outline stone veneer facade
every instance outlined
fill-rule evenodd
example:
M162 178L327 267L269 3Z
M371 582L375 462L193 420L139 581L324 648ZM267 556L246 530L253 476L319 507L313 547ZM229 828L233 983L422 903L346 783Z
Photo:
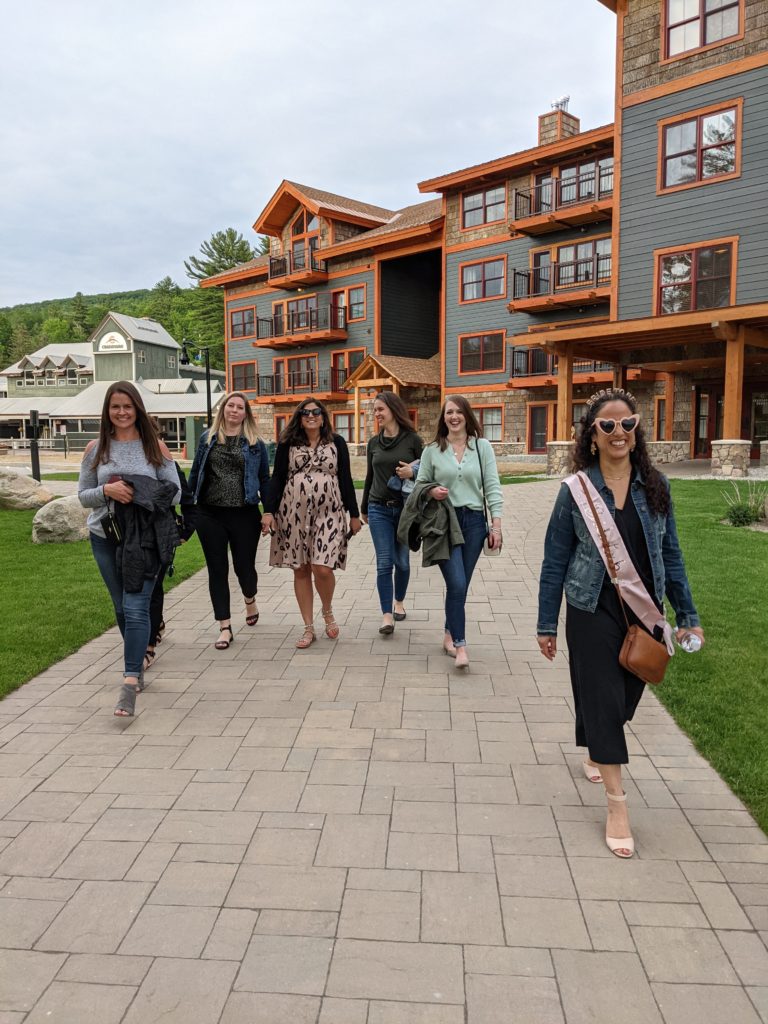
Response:
M744 478L749 475L750 455L751 442L743 440L731 440L726 439L712 441L711 476L730 478Z

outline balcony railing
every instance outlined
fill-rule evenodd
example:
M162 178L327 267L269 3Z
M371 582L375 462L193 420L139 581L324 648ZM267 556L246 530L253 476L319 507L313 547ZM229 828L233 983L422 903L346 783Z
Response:
M553 213L558 210L609 198L613 194L614 182L614 170L613 166L566 178L560 178L538 184L530 189L516 189L514 193L514 220L519 220L538 215Z
M512 363L512 377L547 376L557 375L558 365L557 356L551 354L540 348L523 348L513 350ZM574 360L573 369L575 374L585 373L590 374L613 371L613 364L609 362L579 359Z
M282 255L270 256L269 265L269 278L280 278L289 276L294 274L310 272L325 273L325 262L316 258L314 250L309 247L305 247Z
M592 256L573 261L553 263L549 265L525 270L513 270L513 299L517 300L548 296L567 289L580 289L603 287L610 285L612 270L612 254L597 254Z
M259 318L257 322L257 339L266 339L306 332L307 333L331 330L346 330L346 310L342 307L328 305L322 307L281 314L266 318Z
M301 370L258 376L258 396L268 396L297 395L319 393L340 393L344 391L343 385L352 370L331 368L320 370Z

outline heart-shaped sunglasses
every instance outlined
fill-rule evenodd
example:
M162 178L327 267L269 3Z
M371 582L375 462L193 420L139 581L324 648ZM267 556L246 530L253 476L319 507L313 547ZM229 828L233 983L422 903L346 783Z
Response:
M640 415L636 413L631 416L619 419L603 419L597 418L595 422L598 427L604 434L609 435L613 433L618 423L625 433L630 433L636 429L640 419Z

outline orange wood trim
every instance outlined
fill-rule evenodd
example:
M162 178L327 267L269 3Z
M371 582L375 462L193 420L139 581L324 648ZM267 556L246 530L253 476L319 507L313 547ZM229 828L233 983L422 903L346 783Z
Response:
M290 415L286 413L279 414L273 414L273 430L275 439L277 440L290 419ZM283 427L279 427L278 423L279 419L285 421Z
M500 255L477 260L466 261L459 263L458 270L458 285L459 305L466 305L484 302L505 300L507 298L508 282L508 255L505 253ZM499 295L489 296L484 298L467 300L463 300L462 274L465 267L478 265L493 262L499 262L503 263L503 293Z
M531 447L532 434L531 425L531 411L535 408L547 408L547 429L546 427L547 440L554 440L555 411L557 407L557 401L534 401L526 403L526 438L525 442L526 448L528 454L546 454L546 447L542 453L538 450L534 451Z
M623 104L625 108L637 105L658 98L678 92L682 92L700 85L723 79L768 65L768 51L756 54L684 76L663 84L633 93L623 98Z
M381 349L381 333L380 308L381 304L380 300L381 292L381 272L380 259L377 255L374 265L374 322L373 326L374 338L374 354L379 356Z
M666 422L667 402L666 393L663 395L654 395L654 411L653 434L653 441L662 441L667 440L666 435ZM659 407L661 402L664 402L665 414L665 437L663 438L659 437Z
M200 281L200 288L217 287L221 287L239 280L264 276L268 276L268 264L261 267L244 269L238 268L233 268L226 276L218 277L214 280L210 279Z
M459 195L459 231L468 231L479 230L489 225L506 222L508 218L508 192L506 179L494 184L483 184L481 187L463 190ZM463 225L464 217L464 201L466 196L481 193L485 193L496 188L503 188L504 194L504 211L503 216L492 221L484 221L483 224L465 228Z
M230 373L229 372L230 391L241 390L248 392L256 391L258 387L258 362L254 359L249 360L239 360L230 364L228 364ZM241 389L235 388L233 377L233 371L236 366L245 366L247 365L253 365L255 369L257 384L255 388Z
M620 201L622 168L623 79L625 39L626 3L619 3L617 13L617 32L615 62L615 74L614 161L614 188L613 195L615 199L612 214L611 230L612 244L612 270L610 282L609 317L613 320L618 319L619 291L620 217L621 205Z
M473 404L472 407L473 411L490 409L494 410L498 409L501 410L501 442L503 442L505 437L506 417L506 408L504 404L499 404L483 403L481 404ZM480 417L478 418L484 435L484 428Z
M367 289L365 281L359 283L333 289L331 295L331 301L336 294L344 293L345 297L345 301L344 308L347 315L345 323L360 323L367 319L368 304L367 299ZM364 293L363 304L364 314L360 317L350 318L348 314L350 306L349 296L349 292L355 289L362 289Z
M444 248L441 256L442 270L441 276L439 301L440 305L439 314L439 346L441 371L440 376L440 395L441 405L444 404L446 392L446 289L448 256ZM442 200L443 213L445 212L447 201L444 194Z
M257 313L255 304L231 309L225 306L226 310L226 334L229 339L233 341L244 341L257 336ZM236 338L231 336L232 324L232 316L236 313L244 312L250 309L254 311L254 316L253 322L254 328L253 333L241 335Z
M572 419L573 391L573 384L574 374L573 370L574 358L572 348L558 356L557 387L557 428L555 440L562 441L570 441L570 431Z
M225 287L225 301L227 304L247 298L269 294L273 289L266 285L262 286L264 287L249 290L241 293L230 295L227 289Z
M439 218L425 224L386 233L367 239L365 233L323 250L318 250L316 255L321 259L327 259L334 258L358 251L381 247L412 239L432 235L438 226Z
M675 373L667 373L665 381L666 414L665 427L665 441L673 441L674 425L675 397Z
M496 244L509 243L510 239L510 235L508 231L502 235L496 235L471 241L467 241L444 247L447 253L466 251L476 248ZM476 228L473 230L479 230L482 228Z
M730 338L726 341L725 382L723 402L723 418L722 423L723 439L731 440L740 439L742 434L741 429L744 373L745 339L745 328L739 327L736 338Z
M457 339L458 343L457 354L457 374L460 376L474 376L480 374L490 374L505 373L507 364L506 356L507 348L507 340L505 331L502 329L484 331L466 332L459 334ZM495 335L502 335L502 367L488 370L463 371L461 368L461 358L462 354L461 349L462 341L466 338L492 336Z
M366 355L368 354L367 349L363 346L357 346L357 347L346 349L336 349L331 351L329 355L331 363L331 368L333 368L333 357L339 355L344 355L347 357L353 353L358 352L362 352ZM349 359L345 357L345 364L343 369L348 369Z
M517 338L526 338L531 334L539 333L560 327L572 327L574 324L574 319L561 321L553 321L549 322L545 325L538 325L536 324L528 326L526 332L522 332L511 336L512 339ZM601 316L603 317L585 318L579 318L578 323L581 327L589 324L599 324L609 322L609 316Z
M699 393L699 385L694 385L692 389L691 396L690 436L689 443L690 448L689 455L692 460L695 456L695 448L697 425L697 409Z
M736 42L744 38L745 30L745 8L744 0L738 0L738 13L739 21L738 28L736 33L721 40L679 53L672 56L667 56L668 14L669 0L662 0L660 47L658 65L663 66Z
M478 383L477 385L472 385L446 386L444 390L446 394L452 394L459 393L467 395L477 392L500 391L505 391L509 390L507 383L487 384Z
M652 256L654 263L653 293L651 311L651 317L667 320L679 314L661 314L660 309L660 268L661 258L667 255L692 251L716 245L731 244L732 250L730 291L729 301L731 306L735 304L736 294L736 278L738 262L738 245L740 236L736 235L674 246L665 247L653 250ZM690 311L697 313L708 313L710 320L727 319L723 315L724 308L720 307L715 309Z
M695 109L684 114L667 117L658 122L657 155L657 195L668 194L700 187L741 177L742 130L744 97L740 97L733 100ZM735 170L719 176L705 178L692 182L668 187L664 185L664 132L668 127L696 119L709 114L725 111L736 107L735 158Z

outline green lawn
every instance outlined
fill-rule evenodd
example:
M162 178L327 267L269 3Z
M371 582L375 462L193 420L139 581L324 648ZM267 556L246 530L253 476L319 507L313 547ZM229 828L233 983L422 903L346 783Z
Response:
M0 696L5 695L39 672L73 652L114 624L114 613L105 587L98 572L87 541L71 544L33 544L30 537L34 511L0 510L0 617L3 639L0 661ZM175 577L166 583L166 587L176 585L197 571L204 563L198 540L194 537L177 551Z
M61 471L63 472L41 473L41 480L68 481L77 481L79 478L79 471Z
M768 832L768 655L766 651L766 577L768 573L768 534L721 524L726 508L722 493L727 486L713 481L672 481L672 489L682 546L695 603L700 614L707 642L700 652L690 655L680 651L674 657L664 683L654 690L703 754L750 809L762 828Z

